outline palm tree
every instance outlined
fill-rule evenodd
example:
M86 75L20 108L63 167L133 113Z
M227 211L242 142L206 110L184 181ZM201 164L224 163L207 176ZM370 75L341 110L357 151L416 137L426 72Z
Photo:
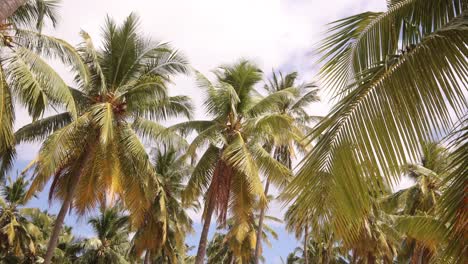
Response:
M247 61L243 60L233 65L220 67L215 73L217 80L216 84L212 84L208 79L201 74L197 74L198 85L206 91L205 105L209 114L213 116L213 120L190 121L176 125L171 129L181 131L183 135L195 130L199 133L187 149L187 155L194 155L199 148L209 145L195 167L184 194L185 203L196 200L201 193L205 193L205 201L203 218L204 222L197 253L196 264L203 264L207 243L207 237L213 212L217 211L219 221L221 225L225 224L228 208L235 217L239 228L246 227L253 217L253 206L256 200L260 200L264 206L266 199L259 176L259 172L280 177L290 174L289 170L271 157L263 147L262 140L281 133L289 133L290 118L285 115L270 113L277 108L277 102L286 97L292 96L289 90L277 92L262 99L253 87L262 79L261 71L254 65Z
M12 263L34 263L37 259L36 251L37 247L36 243L39 239L41 235L40 229L30 221L27 218L23 213L24 206L28 201L25 196L27 185L30 183L22 177L18 177L15 181L9 178L9 185L1 186L0 195L0 239L3 243L0 243L0 260Z
M42 255L44 255L47 249L47 242L49 239L52 232L55 219L55 217L51 215L46 211L42 211L37 208L28 208L22 208L20 212L31 223L38 228L39 234L35 236L36 254L40 260ZM63 263L72 263L78 258L78 253L82 250L82 246L79 240L75 238L72 232L72 227L64 226L60 232L58 246L54 252L53 261Z
M258 223L260 215L255 215L255 221L250 224L248 229L242 231L243 234L241 238L235 228L235 219L227 219L227 233L216 233L210 242L207 249L208 257L208 263L255 263L255 253L256 239L259 227ZM269 236L278 240L278 236L274 229L267 225L263 227L261 238L271 247ZM264 216L264 218L272 222L281 223L281 220L271 216ZM222 226L218 230L224 229Z
M91 218L88 222L92 227L97 237L87 239L83 241L83 247L84 251L82 255L78 258L77 263L90 263L99 264L103 263L120 264L124 264L129 263L125 257L130 245L128 240L129 236L129 217L121 213L119 206L105 209L101 209L101 212L99 216Z
M74 61L72 48L62 40L38 33L46 22L50 21L54 27L57 21L56 9L59 1L51 0L28 1L19 8L6 20L0 19L0 130L0 180L4 176L7 170L11 168L15 153L15 136L13 131L14 115L14 100L26 107L33 120L40 118L49 106L55 107L65 105L69 105L72 98L71 93L63 82L57 81L57 74L45 61L40 55L58 58L65 61ZM13 1L2 1L2 5L8 4ZM16 1L17 3L26 1Z
M400 241L401 236L393 226L391 219L386 216L377 206L369 214L360 227L349 226L348 230L351 234L355 228L359 230L356 236L353 240L352 244L344 240L343 248L353 251L352 252L352 258L351 263L363 263L372 264L380 262L385 263L392 263L394 258L397 254L397 247ZM350 233L348 236L352 236Z
M307 257L310 263L325 264L342 264L349 263L348 259L342 256L342 249L339 244L331 239L329 240L330 236L326 234L319 234L324 235L323 237L311 238L307 243ZM304 247L296 247L294 251L288 254L286 262L288 264L302 264L306 263L304 251Z
M38 120L20 129L17 133L18 141L45 139L37 157L28 168L32 170L34 179L28 193L28 197L41 190L52 177L53 179L49 195L50 200L54 197L63 201L50 240L44 264L49 264L53 254L65 215L72 207L81 215L91 210L98 204L104 204L117 196L121 198L125 206L129 210L133 225L137 228L141 224L153 198L160 190L157 177L148 155L138 135L147 136L145 125L173 116L190 116L192 107L186 96L168 96L166 83L174 73L187 72L187 64L183 57L166 44L157 44L139 35L138 17L129 15L121 26L117 26L113 20L108 17L104 30L103 49L96 50L88 33L82 32L83 42L78 49L79 60L84 67L77 69L74 88L70 87L68 91L73 95L73 99L67 107L72 110Z
M286 223L286 229L290 232L294 232L298 240L303 236L303 245L302 250L303 260L305 264L309 264L309 257L308 246L309 240L310 224L311 220L309 217L305 218L297 218L297 212L298 208L297 204L292 204L288 209L285 214L284 218ZM293 258L291 255L291 259Z
M309 125L311 125L311 121L316 121L319 117L311 116L306 112L311 103L319 101L318 92L315 85L311 83L299 84L295 84L299 75L295 72L283 76L282 72L277 75L274 71L272 77L264 88L270 94L272 94L289 89L295 88L294 97L287 97L278 102L278 108L276 112L279 114L288 116L292 119L291 126L292 130L290 134L281 135L281 139L276 139L267 146L272 149L273 157L291 170L292 168L292 160L294 156L294 145L301 151L305 153L305 148L302 141L305 136L309 131ZM255 252L255 263L258 263L261 249L261 237L263 222L263 218L266 208L260 208L260 215L257 242ZM267 174L264 192L267 196L272 179L276 187L281 189L290 180L286 178L280 179L273 179Z
M385 197L381 201L384 211L391 214L400 215L400 221L412 221L409 219L418 219L413 216L435 216L436 207L440 199L444 175L447 171L447 167L449 163L447 149L436 143L430 142L424 144L422 148L421 159L420 164L411 164L404 166L404 171L406 171L408 176L414 180L415 184L412 186ZM436 245L426 243L413 237L408 236L402 243L402 248L398 255L398 261L407 261L412 259L412 263L427 263L435 254ZM432 241L436 243L442 241Z
M208 242L207 251L207 259L208 257L207 263L234 263L235 259L232 252L230 251L228 246L226 245L225 238L226 235L221 233L215 233L213 237L209 243Z
M152 207L156 209L148 211L143 225L137 230L132 242L133 246L132 250L136 256L140 256L143 251L146 250L145 259L145 263L179 263L184 261L186 248L185 241L186 234L193 232L192 225L192 221L187 213L186 208L182 207L180 199L181 193L185 186L182 183L183 179L187 177L191 172L191 168L180 155L183 148L177 151L173 147L163 146L153 149L153 163L161 185L163 200L158 196L154 199ZM166 204L164 206L158 205L162 201ZM157 208L166 208L163 212ZM166 239L159 239L163 237Z
M386 186L391 186L401 175L399 168L409 160L416 160L423 142L447 135L454 129L466 132L466 115L468 103L465 89L468 76L467 49L467 19L468 5L466 1L450 0L406 0L402 1L388 1L388 9L384 12L368 12L345 18L333 23L319 50L322 54L321 61L325 63L320 72L324 85L339 100L327 117L318 124L309 139L318 139L317 143L304 160L297 176L293 181L287 191L291 200L302 195L303 208L313 209L322 205L313 200L319 190L311 188L319 179L316 175L321 171L332 175L332 199L328 205L333 216L336 234L349 242L351 238L345 235L357 234L373 205L371 193L378 193ZM446 201L453 199L441 213L451 220L450 224L466 222L466 214L460 214L463 203L461 193L463 181L458 181L451 188L456 189ZM466 250L454 244L452 248L462 249L454 258L466 255ZM464 159L457 159L454 169L463 167ZM353 232L344 234L347 226L353 226ZM462 148L460 143L458 155L466 155ZM456 133L453 137L463 137L465 133ZM454 235L456 229L450 228ZM303 217L308 214L304 210Z
M54 253L53 262L65 263L66 264L71 264L76 262L80 254L83 250L84 245L81 239L75 237L72 232L72 228L65 225L59 237L57 247ZM40 244L46 246L48 243ZM46 250L43 251L46 252Z

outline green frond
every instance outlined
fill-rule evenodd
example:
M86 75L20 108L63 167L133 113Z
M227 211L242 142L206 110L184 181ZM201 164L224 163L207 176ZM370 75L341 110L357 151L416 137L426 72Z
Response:
M166 99L168 97L166 83L167 80L160 76L152 74L146 76L142 76L135 80L130 81L123 85L117 88L116 92L120 97L125 96L126 100L130 102L138 100L147 100L150 98Z
M86 32L82 30L80 34L83 40L83 41L80 45L77 50L80 55L87 63L90 67L89 74L90 72L90 80L85 80L83 83L85 89L90 90L91 88L88 82L92 82L93 86L92 89L98 89L98 91L106 91L107 88L106 79L100 64L99 56L95 48L92 40L90 35Z
M278 161L273 158L262 146L258 145L253 145L255 146L250 147L252 153L255 160L258 165L261 172L276 186L280 188L284 187L292 178L292 172L285 166Z
M209 144L213 145L217 145L221 143L226 143L226 140L223 135L221 129L224 127L216 123L200 132L192 141L189 146L187 150L186 156L189 157L193 157L196 155L196 151L202 147L207 145Z
M72 161L76 161L85 149L82 147L87 145L86 143L91 133L89 127L91 119L89 115L83 115L69 124L53 133L52 135L48 137L42 145L37 158L33 162L33 180L27 195L27 197L31 197L36 192L42 190L44 186L51 177L62 172L62 169Z
M60 76L43 60L36 54L24 48L19 48L11 60L8 70L9 78L12 78L13 90L17 93L20 100L28 109L34 120L40 117L44 112L48 105L48 101L54 105L64 104L74 119L77 114L75 103L72 95L66 84Z
M259 169L253 155L250 151L244 140L240 134L235 134L233 140L227 146L222 155L222 159L230 166L241 174L234 178L245 178L243 181L239 182L240 186L243 192L245 191L254 196L259 197L262 202L266 202L266 197L264 196L263 187L260 180L259 175ZM245 186L248 189L244 190Z
M72 118L68 112L63 113L47 117L34 121L31 123L24 126L15 132L15 143L19 144L23 142L34 142L41 141L47 138L51 134L56 131L60 129L71 122L72 122Z
M280 109L281 103L288 99L292 98L298 94L298 90L294 87L290 87L270 94L262 99L258 102L253 105L248 111L249 115L253 116L257 116L265 113L279 111Z
M448 241L447 249L444 255L454 258L454 264L466 255L466 248L463 241L465 240L464 234L466 234L468 217L466 209L466 175L468 175L468 153L467 149L468 139L468 126L466 125L467 119L465 118L460 123L460 127L457 128L451 136L450 145L453 149L449 155L449 166L450 170L443 182L447 185L440 200L440 209L441 221L448 224L448 231L444 234L446 242Z
M187 136L191 134L189 133L196 132L201 132L207 129L215 124L215 122L210 120L191 120L189 121L183 122L173 125L168 128L169 130L178 132L179 133L184 136Z
M213 145L210 145L208 148L200 158L194 168L191 176L189 180L185 189L182 194L182 199L184 204L188 204L192 202L198 198L202 194L207 191L218 159L220 158L220 149Z
M159 189L159 184L157 180L155 172L145 148L135 133L129 125L121 125L117 131L116 135L116 139L119 144L115 147L118 149L117 158L119 162L120 177L119 181L122 187L122 193L120 193L126 207L130 210L131 214L132 222L139 226L142 222L145 211L149 206L151 200L151 196L155 189Z
M71 44L61 39L38 33L34 31L21 29L16 29L16 40L21 46L47 58L56 59L62 62L66 65L71 65L80 77L79 81L84 87L89 83L91 78L90 75L89 70L79 53Z
M93 120L97 125L100 130L100 139L102 144L105 145L113 140L114 136L114 122L115 122L114 118L113 107L111 103L105 103L101 104L97 104L90 109L93 116Z
M14 14L8 18L9 22L13 23L17 27L22 27L35 28L40 31L43 27L46 21L46 19L51 22L52 26L56 27L58 20L58 9L60 2L59 0L28 0L16 10Z
M399 165L405 164L407 160L414 160L419 154L419 146L425 141L429 141L436 135L445 135L453 124L453 118L460 118L466 110L468 104L463 94L463 83L467 78L468 66L466 58L466 38L461 37L468 31L465 17L460 17L441 27L436 31L427 35L410 51L397 57L395 61L374 65L361 78L331 112L328 118L319 123L311 138L319 138L318 143L304 161L297 177L293 182L289 190L292 195L297 195L308 188L307 183L313 181L313 175L322 170L333 174L345 190L340 200L356 202L361 201L367 204L368 186L375 191L382 190L385 185L392 185L394 181L399 178ZM350 208L341 208L342 212L364 213L368 206L357 203L352 205L348 203L339 203L340 207L349 204ZM359 154L343 155L343 142L351 142ZM375 164L367 167L369 171L360 176L363 164ZM341 182L345 178L338 175L347 175L348 182ZM341 169L337 167L350 163ZM353 186L354 192L347 188ZM340 173L334 173L337 168ZM357 160L351 162L352 157ZM360 218L357 214L354 219Z
M285 114L270 113L254 118L250 118L245 122L244 126L245 132L253 137L266 142L270 141L276 145L289 145L293 141L302 141L302 134L297 129L294 125L294 121L289 115Z
M433 1L405 0L391 4L386 12L378 13L368 12L340 20L331 24L328 37L324 41L319 51L323 54L321 60L329 60L321 71L321 75L327 80L329 87L334 87L335 92L340 93L345 89L353 75L375 66L397 54L397 50L400 44L402 50L419 43L424 37L442 28L466 9L466 3L454 0Z
M133 99L132 103L128 105L128 110L134 115L139 117L143 117L155 120L164 120L173 117L178 117L182 116L190 119L192 116L193 110L193 106L189 97L185 96L172 96L159 100L155 99L145 100L134 100L138 98L131 98Z
M167 76L179 73L186 74L190 72L189 64L187 58L179 51L174 49L167 43L158 43L155 48L151 49L145 54L144 58L148 60L148 65L146 69L147 73L155 74L161 76Z
M320 101L320 97L318 95L318 89L310 89L296 101L295 100L294 104L290 107L292 111L300 111L300 109L302 109L310 105L311 103L318 102Z
M400 232L405 234L409 237L417 240L427 245L427 247L433 247L438 244L444 242L445 235L447 231L444 225L438 220L432 217L428 216L395 216L395 228Z
M168 129L162 125L156 122L142 118L136 118L132 125L132 127L143 139L157 141L161 141L169 146L172 146L180 148L188 146L188 143L185 138L184 138L170 129Z

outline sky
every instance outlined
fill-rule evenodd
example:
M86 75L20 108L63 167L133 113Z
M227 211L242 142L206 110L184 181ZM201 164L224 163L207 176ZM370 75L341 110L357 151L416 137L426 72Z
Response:
M173 0L169 1L155 0L63 0L60 10L61 19L57 29L47 29L46 33L64 39L73 44L78 44L80 40L79 31L84 30L90 34L98 47L106 14L120 22L132 12L139 15L143 33L155 40L169 42L187 56L192 66L203 73L208 74L219 65L234 62L243 57L256 62L267 75L274 69L286 72L297 71L302 81L318 81L315 77L318 67L314 63L314 49L326 29L326 24L340 18L366 11L381 11L385 9L385 0L240 0ZM278 241L272 241L272 248L265 247L265 263L279 264L295 247L300 245L293 235L285 232L281 224L271 224L275 226L279 236ZM205 118L201 102L200 91L196 87L193 76L177 76L169 91L173 94L181 94L191 96L197 108L195 118L201 119ZM21 170L37 153L40 144L21 144L18 149L18 158L14 168ZM74 227L75 233L83 237L92 236L92 230L87 226L84 218L78 219L72 214L65 219L67 224ZM58 213L58 205L54 203L50 206L46 201L46 194L42 192L37 199L31 201L31 205L47 209L52 213ZM200 228L200 215L193 212L196 233L189 236L187 242L192 245L197 245ZM313 115L325 115L329 108L329 103L325 100L310 107ZM19 128L31 120L24 109L19 109L15 126ZM268 214L281 218L284 212L279 204L270 205ZM71 79L65 67L56 64L57 71L67 80Z

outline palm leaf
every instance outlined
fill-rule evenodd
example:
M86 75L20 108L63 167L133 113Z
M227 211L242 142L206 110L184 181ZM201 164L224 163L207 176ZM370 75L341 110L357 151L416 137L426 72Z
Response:
M376 190L382 189L385 184L390 185L399 177L399 165L406 163L407 159L416 159L419 153L418 146L425 141L429 141L436 135L445 135L453 124L453 119L459 119L465 112L468 104L463 94L463 83L467 78L468 66L466 58L466 38L461 37L468 31L466 17L460 16L449 23L437 26L437 30L424 36L411 51L400 55L392 61L374 63L364 72L359 73L357 79L325 120L319 123L311 138L317 138L323 133L314 149L304 161L297 177L293 182L289 190L292 195L297 195L303 191L314 175L321 170L332 173L345 189L351 186L360 191L344 191L350 196L342 197L342 201L349 200L364 202L351 205L349 209L341 208L343 212L365 212L368 191L363 187L369 184ZM353 148L356 147L358 155L342 155L344 142L353 142ZM346 174L333 172L349 158L357 158L353 165L348 163ZM377 164L366 173L366 180L359 180L363 163ZM356 214L350 214L342 223L344 228L346 221L359 218ZM393 15L380 15L376 24L386 18L391 19ZM385 183L380 181L379 169L383 172ZM431 2L426 8L436 8ZM340 76L336 71L329 76ZM435 16L439 13L433 9ZM350 180L345 181L344 175ZM309 205L313 202L307 199ZM391 8L390 13L396 11ZM372 21L368 28L373 26ZM435 17L430 21L439 19Z

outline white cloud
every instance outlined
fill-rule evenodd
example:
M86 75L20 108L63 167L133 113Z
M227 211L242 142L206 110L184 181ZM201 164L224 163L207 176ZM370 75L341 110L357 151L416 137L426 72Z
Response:
M311 80L315 73L311 51L325 29L324 24L346 15L367 10L382 10L385 6L385 0L364 1L339 0L321 1L291 0L286 1L274 0L202 0L198 1L186 0L159 1L151 0L118 0L110 1L82 0L80 1L64 1L60 12L62 19L57 29L47 32L75 44L81 41L78 33L82 29L91 34L95 43L99 44L101 29L107 14L120 23L130 12L136 12L140 17L144 33L155 39L170 42L188 56L193 66L202 72L206 73L221 64L233 62L242 57L255 60L267 74L273 67L299 71L303 80ZM200 95L191 77L180 76L175 79L172 93L185 94L193 98L197 106L196 118L204 118ZM37 144L22 144L19 149L19 159L30 160L38 149ZM16 128L28 123L30 119L24 109L18 109ZM325 114L328 110L328 104L322 103L313 107L314 114ZM65 67L57 66L57 70L67 81L72 80Z

